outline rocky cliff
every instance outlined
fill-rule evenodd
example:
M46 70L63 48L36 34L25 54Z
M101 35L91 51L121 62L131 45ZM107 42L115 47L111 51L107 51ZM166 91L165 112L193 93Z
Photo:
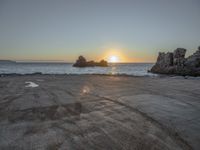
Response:
M185 58L186 49L182 48L177 48L173 53L171 52L166 53L160 52L158 56L156 64L151 68L150 72L164 74L172 74L183 75L200 76L200 46L197 51L192 55L187 58Z

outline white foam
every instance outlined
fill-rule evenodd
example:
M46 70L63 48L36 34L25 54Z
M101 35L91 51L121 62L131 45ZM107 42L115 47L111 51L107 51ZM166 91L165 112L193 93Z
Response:
M29 85L24 86L26 87L34 87L32 88L37 87L39 86L39 85L33 82L24 82Z

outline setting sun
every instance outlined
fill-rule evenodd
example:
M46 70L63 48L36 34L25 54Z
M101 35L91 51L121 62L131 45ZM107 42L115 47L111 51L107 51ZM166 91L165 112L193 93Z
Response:
M110 56L108 60L109 62L114 63L119 62L119 58L118 57L113 55L114 56Z
M113 48L108 48L110 49L105 49L105 51L102 57L104 59L110 63L117 63L126 62L127 60L127 56L126 58L121 49Z

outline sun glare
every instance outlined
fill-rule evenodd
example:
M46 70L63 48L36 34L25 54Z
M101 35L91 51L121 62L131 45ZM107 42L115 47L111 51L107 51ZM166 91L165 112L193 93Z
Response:
M108 61L112 63L114 63L119 62L119 58L118 57L113 55L114 56L110 56Z

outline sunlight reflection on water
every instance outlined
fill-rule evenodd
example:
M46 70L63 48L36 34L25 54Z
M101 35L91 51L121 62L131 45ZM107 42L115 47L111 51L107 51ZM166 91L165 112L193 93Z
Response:
M111 74L113 75L117 73L116 70L116 66L112 66L111 69Z

